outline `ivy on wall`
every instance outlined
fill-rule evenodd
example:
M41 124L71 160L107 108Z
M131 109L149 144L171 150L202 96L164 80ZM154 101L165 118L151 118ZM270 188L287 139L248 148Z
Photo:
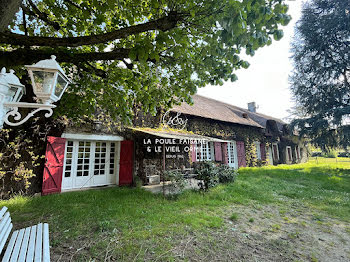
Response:
M44 164L44 158L46 147L46 137L50 135L55 136L61 136L63 130L64 122L61 120L47 119L42 116L40 116L20 126L9 129L3 128L5 129L0 130L0 199L5 199L10 197L15 194L33 194L41 191L42 176Z

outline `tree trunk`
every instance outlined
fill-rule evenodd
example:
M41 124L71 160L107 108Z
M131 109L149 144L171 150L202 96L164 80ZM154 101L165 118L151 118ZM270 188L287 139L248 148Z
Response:
M14 18L16 14L20 7L22 0L0 0L0 32L4 32L8 27L8 26Z

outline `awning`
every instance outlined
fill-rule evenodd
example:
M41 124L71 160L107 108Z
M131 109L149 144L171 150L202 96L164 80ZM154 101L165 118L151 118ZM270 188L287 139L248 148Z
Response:
M131 130L144 133L155 136L172 139L186 139L199 140L203 140L211 142L229 142L226 140L224 140L216 138L205 136L200 135L184 131L163 130L154 129L148 128L130 128Z

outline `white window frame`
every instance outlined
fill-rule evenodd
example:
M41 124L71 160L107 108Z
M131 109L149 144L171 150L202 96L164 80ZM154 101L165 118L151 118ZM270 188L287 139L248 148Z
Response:
M278 144L276 143L272 143L272 150L273 160L275 160L279 161L279 151ZM275 156L274 147L275 145L277 150L277 157Z
M260 145L261 143L257 141L255 142L254 143L256 147L256 156L258 160L262 160L261 152L260 147Z
M195 149L196 147L196 161L214 161L215 157L214 147L214 143L212 142L207 141L207 142L196 144ZM203 151L207 152L206 153L204 158L204 156ZM200 152L200 159L198 156L198 152ZM209 150L208 150L210 147L210 153Z
M238 157L236 141L229 141L231 142L227 142L227 152L228 162L227 164L231 167L238 169ZM230 153L230 146L233 145L233 158L232 155Z
M99 134L101 135L94 134L78 133L63 133L61 137L64 138L72 140L81 140L100 141L113 141L115 142L124 140L124 138L120 136L110 135Z
M291 146L286 146L286 159L288 162L292 162L293 160L292 151ZM290 151L290 155L291 159L289 159L288 148Z

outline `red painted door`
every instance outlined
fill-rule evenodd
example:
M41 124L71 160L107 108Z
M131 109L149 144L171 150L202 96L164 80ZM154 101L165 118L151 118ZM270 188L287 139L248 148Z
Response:
M246 159L244 143L243 141L238 141L236 142L237 148L238 163L238 167L246 167Z
M131 185L133 181L133 161L134 145L133 141L126 140L121 142L120 160L119 175L119 185Z
M43 177L42 191L42 195L46 195L54 193L60 193L61 191L62 177L64 160L65 150L65 144L66 138L52 137L49 136L47 139L47 145L45 157L45 163Z

